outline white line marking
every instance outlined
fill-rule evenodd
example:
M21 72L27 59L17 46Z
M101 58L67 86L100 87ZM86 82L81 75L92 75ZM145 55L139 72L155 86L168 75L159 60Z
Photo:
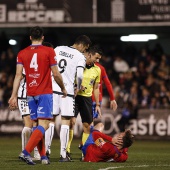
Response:
M121 166L113 167L109 167L102 169L97 169L100 170L109 170L123 168L133 168L137 167L138 168L147 167L151 166L151 167L155 166L153 167L161 167L159 166L163 167L161 166L166 167L170 167L170 165L141 165L137 166Z

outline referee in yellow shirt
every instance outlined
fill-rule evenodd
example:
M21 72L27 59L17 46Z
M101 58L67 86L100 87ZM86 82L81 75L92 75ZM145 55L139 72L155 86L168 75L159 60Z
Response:
M102 55L102 51L96 46L91 46L85 54L86 58L86 67L83 74L82 86L80 91L77 94L75 98L75 117L72 118L70 130L69 139L67 150L67 156L70 157L70 147L73 137L73 128L75 124L77 116L78 116L79 112L82 120L83 128L82 143L84 146L84 144L88 137L90 133L90 126L93 122L92 103L92 92L94 92L94 95L96 103L96 110L99 114L100 117L101 115L101 113L99 99L99 86L101 70L100 69L97 65L93 64L95 63L97 59L100 59Z

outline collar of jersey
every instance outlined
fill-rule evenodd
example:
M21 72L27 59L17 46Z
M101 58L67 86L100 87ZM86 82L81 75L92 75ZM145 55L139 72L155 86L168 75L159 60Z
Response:
M32 44L29 46L42 46L42 44Z
M69 47L75 49L77 49L72 46Z
M86 68L89 69L92 67L94 67L94 63L93 65L87 65L86 63Z

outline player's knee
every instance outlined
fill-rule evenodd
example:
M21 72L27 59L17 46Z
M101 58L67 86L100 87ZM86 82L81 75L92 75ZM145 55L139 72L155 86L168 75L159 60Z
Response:
M83 129L85 133L89 133L90 131L90 124L86 123L83 123Z
M97 124L100 126L98 127L103 128L104 126L102 122L101 122Z
M23 117L24 123L26 127L32 128L33 124L32 120L31 120L29 115L27 115Z
M71 120L70 123L70 129L73 129L75 125L76 121L75 120Z

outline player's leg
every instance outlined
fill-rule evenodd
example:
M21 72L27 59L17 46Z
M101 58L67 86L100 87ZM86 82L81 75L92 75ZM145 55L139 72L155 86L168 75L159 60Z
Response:
M97 123L94 127L94 129L99 131L102 132L103 132L104 128L104 127L103 123L99 122L101 123Z
M69 133L69 128L70 118L62 116L61 118L61 122L60 137L60 161L64 160L65 158L66 160L66 148L68 143Z
M32 132L32 125L33 127L32 123L33 124L30 118L30 115L24 115L23 118L24 123L24 127L21 134L22 144L22 150L25 148L26 144L27 144Z
M69 97L65 98L61 98L61 121L60 138L60 161L62 162L66 162L71 160L66 156L66 149L68 144L69 134L70 119L74 116L75 105L75 101L73 97Z
M69 157L72 161L71 154L71 144L73 139L74 133L74 131L73 131L76 121L76 117L72 117L70 121L70 125L69 136L68 144L66 150L67 157Z
M51 147L52 141L54 134L55 121L56 117L60 114L61 110L60 112L60 101L61 95L56 94L58 93L53 93L53 110L52 115L53 113L53 118L50 122L49 127L46 131L45 134L45 140L46 154L49 159L51 152Z
M49 160L46 155L45 146L45 132L48 128L49 126L50 120L40 119L38 119L38 126L36 130L37 130L37 133L36 133L39 138L40 138L39 142L37 141L36 140L34 141L39 143L37 143L37 147L41 157L41 160L42 164L48 164L50 163Z
M34 149L34 157L31 159L36 160L40 160L41 158L41 157L38 150L37 145ZM35 121L33 121L33 125L32 132L37 128L38 124L37 120Z
M22 146L22 150L24 149L30 137L31 136L33 123L31 119L30 118L30 114L28 104L26 99L18 99L18 107L23 119L24 125L23 129L21 133Z
M38 105L37 113L38 121L38 127L36 128L42 128L42 129L41 133L42 131L43 136L39 142L37 146L38 149L41 157L42 164L49 164L49 161L46 155L45 144L45 136L44 129L45 131L49 128L49 124L53 118L52 112L53 102L53 95L49 94L45 94L47 95L40 95L40 99Z
M79 100L79 105L80 115L82 120L83 128L82 141L82 145L84 145L89 136L90 132L90 127L93 121L92 108L92 101L91 97L77 96L76 100ZM82 153L82 155L81 160L85 159L84 158Z
M92 101L91 97L87 97L81 96L81 104L80 113L83 125L83 129L82 142L83 146L86 141L90 133L90 127L93 121L92 105Z
M51 147L52 141L54 134L54 128L55 124L54 126L55 121L54 123L55 119L55 117L49 124L49 128L46 130L45 135L45 149L47 157L49 158L51 153Z
M22 149L22 153L19 155L19 159L23 160L24 161L28 164L32 165L36 164L32 161L30 154L32 152L27 149L27 147L32 144L30 142L34 132L33 130L31 137L30 135L30 138L24 149L23 151ZM30 111L30 114L31 120L36 120L37 118L37 105L33 97L29 97L28 95L27 99Z
M36 145L37 146L40 154L41 156L42 164L47 164L49 163L45 153L45 145L43 141L44 133L45 135L45 130L48 129L49 125L49 119L52 119L52 95L50 94L44 94L46 95L41 95L33 97L28 97L28 101L29 107L31 110L31 115L33 118L33 119L37 118L38 120L38 125L36 129L34 130L26 147L23 151L23 154L27 156L28 154L28 157ZM35 117L33 116L36 115ZM36 112L37 110L37 114Z
M79 106L81 106L80 102L82 101L79 99L79 96L76 96L75 101L75 110L74 117L71 118L70 123L70 124L69 139L67 147L67 157L69 157L72 161L71 155L70 157L71 151L71 146L74 134L74 128L76 121L78 115L80 111Z
M28 105L27 99L18 99L18 104L20 112L22 115L24 123L24 127L21 134L22 144L22 149L23 151L26 146L26 144L27 144L33 130L36 128L37 124L32 120L31 121L30 114L30 113ZM36 146L34 149L34 158L32 159L36 160L40 160L40 156L37 148Z

